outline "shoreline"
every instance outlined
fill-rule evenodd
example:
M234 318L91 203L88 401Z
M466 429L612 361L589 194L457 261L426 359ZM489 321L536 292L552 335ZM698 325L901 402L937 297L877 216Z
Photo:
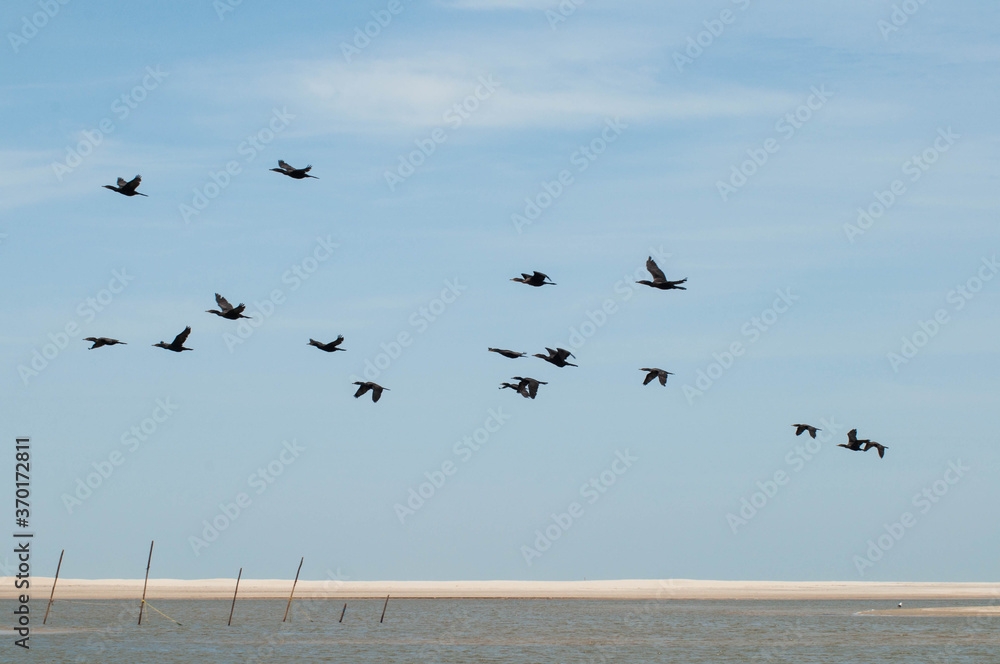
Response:
M516 581L299 581L294 596L299 599L372 599L390 596L396 599L593 599L626 600L1000 600L1000 583L870 582L812 582L669 580ZM77 599L140 600L143 579L60 579L56 588L55 599ZM237 581L233 579L149 579L147 599L231 599ZM239 599L286 599L292 587L292 579L241 579L239 589ZM52 585L52 577L32 577L29 592L33 599L48 598ZM0 599L13 600L22 592L14 588L13 577L2 577L0 581Z

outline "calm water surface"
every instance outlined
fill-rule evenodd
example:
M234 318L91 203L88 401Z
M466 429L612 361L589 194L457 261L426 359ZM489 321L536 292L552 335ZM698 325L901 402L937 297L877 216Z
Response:
M118 662L139 663L205 662L251 664L255 662L351 662L355 663L466 662L537 664L579 662L655 663L763 662L804 664L838 662L1000 664L1000 617L877 617L856 614L864 610L893 608L890 602L822 601L390 600L384 624L379 624L382 601L349 599L343 623L338 623L343 600L301 600L293 604L291 622L281 624L285 601L245 600L237 603L232 627L227 627L229 601L152 601L153 607L181 623L180 627L153 610L142 627L137 627L138 601L56 601L46 627L40 625L45 601L33 602L34 620L30 654L12 647L8 631L0 648L0 662ZM984 604L988 602L907 602L907 608ZM14 602L3 602L5 615L11 616Z

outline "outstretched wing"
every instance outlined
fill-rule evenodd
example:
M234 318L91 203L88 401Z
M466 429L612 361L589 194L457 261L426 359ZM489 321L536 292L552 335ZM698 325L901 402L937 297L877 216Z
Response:
M344 336L342 335L338 335L338 336L334 341L330 343L331 346L336 347L340 345L344 340Z
M647 369L642 369L642 371L646 371L647 373L642 385L646 385L657 377L657 372L653 370Z
M302 174L303 173L307 173L311 170L312 166L311 165L307 165L305 168L301 169Z
M127 182L124 178L118 176L117 181L117 185L120 189L121 188L125 187L128 183Z
M570 351L560 348L556 348L558 359L563 360L563 361L569 357L575 357Z
M370 383L358 383L359 386L358 389L354 395L355 399L359 397L366 393L369 389Z
M373 402L378 402L382 395L383 389L385 389L380 386L376 385L372 387L372 396Z
M191 332L191 327L187 326L182 332L177 335L172 343L174 345L182 346L186 341Z
M119 185L123 191L130 192L135 192L137 188L141 183L141 175L136 175L132 180L126 183L122 184L122 179L119 179Z
M652 258L653 257L648 257L646 264L646 268L652 276L654 281L665 281L666 279L664 273L660 269Z
M286 171L291 171L296 170L292 166L282 160L279 159L278 164L280 168Z
M547 275L543 273L537 272L539 271L534 271L533 276L539 278L543 281L547 280L551 282L551 278Z
M668 377L668 375L672 375L669 373L671 372L661 371L658 374L659 381L662 386L666 386Z
M857 429L853 429L848 432L848 438L851 443L853 443L857 441L857 439L856 435Z
M215 293L215 298L218 305L223 312L223 313L227 313L233 309L233 306L229 303L227 299L222 296L218 293Z

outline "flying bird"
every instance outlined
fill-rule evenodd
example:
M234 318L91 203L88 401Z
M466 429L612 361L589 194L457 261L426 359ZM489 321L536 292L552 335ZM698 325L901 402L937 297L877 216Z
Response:
M243 314L246 307L242 302L238 306L234 307L220 294L216 293L215 298L220 310L206 310L207 313L211 313L230 320L236 320L242 318L252 318Z
M302 179L309 178L320 179L307 173L312 169L311 165L301 169L297 169L282 160L278 161L279 168L273 168L269 170L284 174L294 179Z
M512 278L511 281L522 283L536 287L539 287L545 285L556 285L548 276L535 270L532 274L522 273L520 278Z
M354 396L356 398L360 397L370 390L372 391L372 402L378 402L382 395L383 390L389 390L373 382L368 381L362 382L359 381L352 383L359 386Z
M492 348L488 348L488 351L497 353L505 357L512 359L523 357L527 354L523 353L504 349Z
M512 380L518 381L518 390L524 397L533 399L536 397L539 385L543 385L547 384L546 382L537 380L529 377L513 377Z
M99 348L105 346L117 345L118 344L127 345L126 342L122 342L116 339L104 337L88 337L83 340L94 343L89 349Z
M170 344L168 344L162 341L152 346L159 347L175 352L189 351L194 349L184 347L183 345L191 332L191 327L187 326L182 332L178 334Z
M647 258L646 268L653 277L653 281L643 280L636 281L636 283L663 290L677 289L686 290L686 288L680 285L686 282L687 278L677 281L668 281L651 256Z
M136 191L137 187L141 184L141 176L137 174L133 180L126 182L123 178L119 177L117 180L117 186L109 185L103 185L103 187L130 197L135 195L146 196L148 195Z
M816 438L816 432L822 430L818 428L807 424L793 424L792 426L796 428L795 436L799 436L804 432L808 432L810 436L814 439Z
M838 444L837 446L843 447L852 451L861 451L861 446L866 443L871 442L866 440L859 440L856 435L858 429L852 429L847 434L849 442L848 444Z
M876 448L878 454L880 458L884 457L885 450L888 447L873 441L868 440L863 442L866 443L861 451L866 452L872 448Z
M658 379L661 385L665 387L669 375L675 375L671 372L656 368L642 368L641 371L648 372L643 382L645 386L655 379Z
M307 345L314 346L326 352L343 351L347 350L339 347L339 346L344 340L344 335L339 335L335 340L328 343L323 343L310 338L310 339Z
M553 349L546 347L547 355L539 354L535 354L532 356L540 358L558 367L573 366L575 367L579 365L570 363L565 360L569 357L576 357L569 351L561 348Z

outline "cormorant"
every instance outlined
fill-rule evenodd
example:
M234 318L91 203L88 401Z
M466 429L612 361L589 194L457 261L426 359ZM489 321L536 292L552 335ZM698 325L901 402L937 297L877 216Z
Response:
M536 287L539 287L543 285L556 285L548 276L535 270L532 274L522 273L520 278L512 278L511 281L522 283Z
M518 391L525 397L533 399L536 397L539 385L547 384L546 382L537 380L529 377L512 377L512 380L518 381Z
M347 351L345 349L337 347L344 341L344 335L339 335L335 340L328 343L323 343L310 338L310 339L307 345L314 346L326 352L343 351Z
M178 353L187 350L189 351L194 349L184 347L183 345L191 332L191 327L187 326L182 332L177 335L173 341L169 344L162 341L152 346L159 347Z
M308 174L312 167L311 165L301 169L297 169L291 166L282 160L278 160L278 164L280 168L273 168L269 170L287 175L292 178L297 179L311 178L320 179L316 177Z
M680 285L686 282L687 278L677 281L668 281L665 277L664 273L658 267L652 257L648 257L646 264L646 268L653 277L653 281L643 280L636 281L636 283L663 290L675 289L686 290L686 288Z
M109 346L118 344L127 345L126 342L122 342L116 339L104 337L90 337L83 339L86 341L93 342L93 345L89 349L99 348L105 346Z
M816 437L816 432L822 430L818 428L807 424L793 424L792 426L796 428L795 436L798 436L807 431L814 440Z
M488 348L488 351L497 353L505 357L512 359L520 358L525 356L525 353L502 349L494 348Z
M576 367L577 365L570 363L565 360L569 357L576 357L569 351L561 348L553 349L546 347L547 355L539 354L535 354L532 356L540 358L558 367L572 366Z
M372 402L378 402L382 395L383 390L389 390L373 382L368 381L360 382L361 381L352 383L359 386L359 387L354 396L356 398L360 397L370 390L372 391Z
M642 368L640 370L648 373L643 382L643 385L646 385L655 379L658 379L661 385L665 387L669 375L675 375L671 372L656 368Z
M236 320L240 318L252 318L244 315L245 305L241 302L237 307L233 307L221 294L216 293L215 298L220 310L206 310L207 313L211 313L230 320Z
M124 195L131 197L136 195L147 196L147 195L136 191L137 187L141 184L141 176L137 174L133 180L126 182L123 178L119 177L117 180L117 186L109 185L103 185L103 187Z

